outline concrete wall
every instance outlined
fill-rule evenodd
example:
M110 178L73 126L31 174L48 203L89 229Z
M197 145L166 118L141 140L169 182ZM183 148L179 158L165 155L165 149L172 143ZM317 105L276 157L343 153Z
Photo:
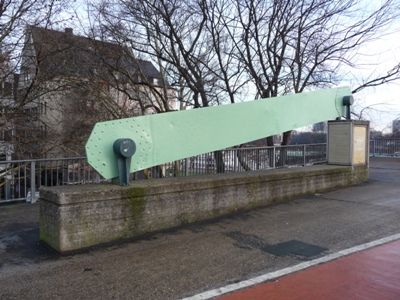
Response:
M60 252L65 252L132 237L175 227L185 224L214 218L291 199L300 196L368 181L368 165L358 166L339 166L317 165L312 167L258 171L228 174L222 174L154 180L132 181L131 186L123 187L113 184L104 184L42 188L40 192L40 240Z

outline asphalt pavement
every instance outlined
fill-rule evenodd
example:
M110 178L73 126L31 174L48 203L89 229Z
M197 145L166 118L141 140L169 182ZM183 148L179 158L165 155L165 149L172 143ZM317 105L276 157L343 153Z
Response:
M105 246L97 247L66 255L57 254L39 242L39 204L17 204L0 206L0 299L180 299L197 295L232 284L328 256L349 248L400 234L400 158L370 158L370 180L365 183L324 193L312 195L283 203L207 222L187 226Z

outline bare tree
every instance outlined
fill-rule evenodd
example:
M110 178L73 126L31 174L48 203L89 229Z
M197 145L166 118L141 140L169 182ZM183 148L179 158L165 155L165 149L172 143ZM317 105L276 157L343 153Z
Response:
M359 0L332 1L326 0L290 0L286 1L272 0L263 1L255 0L206 0L170 1L165 0L143 1L104 0L98 5L94 5L98 13L98 31L108 38L128 45L138 57L144 56L156 61L173 86L177 88L180 101L197 108L220 104L226 102L234 103L250 83L257 91L257 98L267 98L281 95L334 86L342 83L349 70L357 67L357 60L362 46L379 38L380 34L399 18L399 8L396 0L385 0L373 5ZM370 86L378 85L399 79L399 67L395 66L385 74L373 76L353 89L353 93ZM291 131L283 133L283 145L289 142ZM273 144L273 138L268 138L269 145Z
M252 82L261 98L267 98L289 93L299 93L307 90L335 85L343 81L344 68L355 68L358 51L362 45L379 38L380 33L399 17L399 9L395 0L384 0L380 5L366 6L363 1L350 0L342 1L315 0L285 1L228 0L216 1L207 0L175 1L133 1L111 0L102 2L98 7L100 28L111 38L128 44L139 55L145 55L164 64L165 72L174 84L183 84L193 93L193 107L207 106L220 103L220 98L233 103L237 94L248 81ZM373 78L352 90L356 92L362 88L397 79L398 67L395 67L386 74Z
M379 6L371 10L361 6L360 1L351 0L343 1L330 1L324 0L310 1L306 0L294 1L262 1L247 0L243 1L233 1L237 8L236 14L233 18L239 21L240 33L235 26L236 35L232 33L231 38L235 40L237 52L245 65L249 75L261 98L267 98L289 93L299 93L307 90L335 85L342 82L341 67L352 68L356 67L356 60L360 46L373 40L379 38L380 32L386 28L399 17L399 8L397 2L392 0L386 0ZM389 80L395 80L399 77L398 66L390 70L386 75L373 78L359 87L354 89L354 92L366 87L384 83ZM287 144L290 137L290 132L285 132L283 139L283 144Z
M209 2L192 0L187 2L175 1L117 1L112 4L113 10L106 9L111 6L109 0L97 7L102 17L103 22L101 24L113 38L128 43L131 48L140 53L144 54L157 61L166 77L171 79L172 86L176 86L179 92L180 98L186 105L190 104L195 108L206 107L226 101L226 94L230 96L230 102L234 103L234 95L243 84L240 80L240 76L243 72L238 64L232 65L233 57L226 54L228 50L227 36L220 30L224 28L213 13L216 6L209 8ZM222 153L216 151L215 155L218 172L224 172L224 165L222 159ZM183 95L190 95L193 99L183 99ZM235 88L232 89L232 81L236 81ZM162 68L163 63L169 68Z
M224 8L214 1L192 0L188 2L174 1L103 1L101 6L96 6L101 15L100 25L114 39L126 43L140 55L145 55L158 63L173 87L184 91L180 95L190 95L191 99L185 98L180 100L196 108L209 106L229 101L234 103L234 94L238 92L248 80L243 77L244 71L233 55L229 55L233 48L226 33L218 10Z
M9 133L14 132L15 124L19 119L24 119L27 127L34 121L31 114L32 112L31 107L24 107L30 100L25 93L19 93L18 87L21 77L19 74L22 57L21 50L24 45L24 31L27 25L35 25L39 24L43 26L55 25L66 20L70 16L60 13L68 9L69 1L45 0L41 1L29 0L5 0L0 2L0 47L1 51L0 72L0 82L1 90L0 99L1 109L0 116L2 121L0 127L1 131L2 143L9 143L18 147L18 136ZM38 137L34 134L30 135L26 134L30 138ZM31 115L25 115L28 111Z
M134 116L156 111L170 110L171 102L171 90L168 85L163 83L163 78L150 62L133 58L129 50L125 46L96 39L73 34L73 28L67 28L63 31L51 30L41 27L29 26L27 30L21 66L22 77L21 90L25 96L20 98L20 105L30 116L29 120L24 119L22 114L18 121L17 138L27 151L34 150L37 156L44 156L48 154L53 156L84 155L84 144L96 122ZM23 134L25 130L36 131L36 134ZM34 123L28 122L35 114ZM27 152L19 151L26 156Z

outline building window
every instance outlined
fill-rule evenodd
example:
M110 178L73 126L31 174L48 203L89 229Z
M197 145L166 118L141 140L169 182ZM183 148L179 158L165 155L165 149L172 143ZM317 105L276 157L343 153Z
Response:
M31 77L29 72L25 72L24 74L24 78L25 82L27 82L31 80Z
M41 102L40 105L40 111L42 115L45 114L43 115L47 114L47 102Z

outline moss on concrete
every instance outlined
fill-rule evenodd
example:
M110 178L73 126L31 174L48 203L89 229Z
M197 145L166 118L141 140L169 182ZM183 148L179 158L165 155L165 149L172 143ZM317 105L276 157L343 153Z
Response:
M146 188L142 187L132 187L127 190L126 207L128 211L126 215L126 219L125 221L128 229L127 236L130 236L138 234L145 233L143 229L141 229L141 221L143 220L144 214L146 210L146 200L145 198Z

